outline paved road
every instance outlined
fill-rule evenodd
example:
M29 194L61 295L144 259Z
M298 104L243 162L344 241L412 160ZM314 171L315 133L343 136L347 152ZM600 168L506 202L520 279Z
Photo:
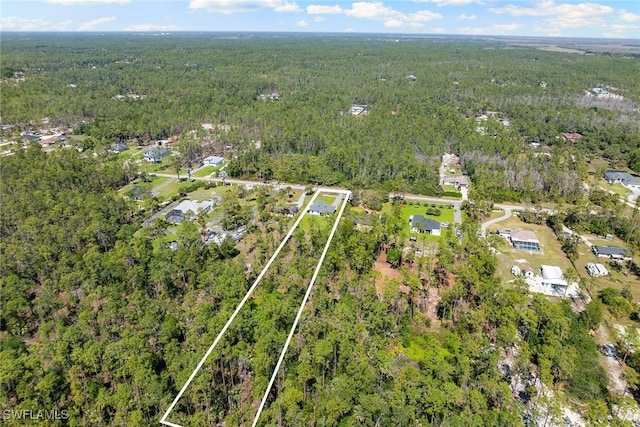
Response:
M404 199L425 202L454 205L454 224L462 224L461 206L462 201L460 200L408 194L403 194ZM266 185L272 185L277 188L283 188L290 187L297 190L304 190L308 185L285 183L281 183L275 184L258 181L234 179L227 178L223 181L228 184L249 186ZM494 207L506 211L526 210L526 208L521 206L516 205L494 204ZM192 179L210 182L223 182L222 178L206 177L198 177L192 176ZM337 190L348 191L347 189L340 187L319 187L318 190L336 191ZM176 174L156 173L150 173L153 175L171 178L177 178ZM389 195L391 197L397 194L393 193Z
M513 213L513 209L509 208L505 208L507 209L504 209L504 214L500 217L488 220L481 224L481 229L483 233L486 233L487 228L492 225L499 222L503 221L511 217Z

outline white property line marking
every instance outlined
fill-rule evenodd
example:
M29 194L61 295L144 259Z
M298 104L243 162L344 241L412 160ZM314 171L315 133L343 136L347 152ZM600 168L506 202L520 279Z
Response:
M312 198L287 234L283 239L279 246L272 256L242 300L224 326L199 363L165 413L159 422L172 427L182 427L181 425L175 424L167 421L166 419L184 393L216 346L233 321L261 280L281 250L287 242L307 212L310 205L314 202L320 192L317 191Z
M302 302L300 306L295 319L275 368L272 375L266 391L263 397L258 410L252 423L252 427L256 427L257 423L276 378L280 367L282 363L295 331L318 275L336 230L345 207L348 202L348 192L340 191L339 193L345 196L341 207L318 263Z

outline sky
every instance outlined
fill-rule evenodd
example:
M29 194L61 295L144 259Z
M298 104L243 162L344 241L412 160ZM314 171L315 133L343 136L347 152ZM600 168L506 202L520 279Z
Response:
M547 36L640 39L640 0L604 0L586 1L564 0L403 0L343 1L318 0L3 0L0 4L0 31L128 31L137 32L222 31L250 31L389 33Z

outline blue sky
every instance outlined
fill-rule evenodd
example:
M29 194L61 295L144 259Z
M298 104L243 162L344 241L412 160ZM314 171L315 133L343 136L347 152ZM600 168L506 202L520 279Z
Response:
M397 33L554 36L624 38L640 38L640 0L599 0L590 1L556 0L531 1L525 0L375 0L371 1L289 0L3 0L0 6L0 31L144 31L165 32L188 31L264 31Z

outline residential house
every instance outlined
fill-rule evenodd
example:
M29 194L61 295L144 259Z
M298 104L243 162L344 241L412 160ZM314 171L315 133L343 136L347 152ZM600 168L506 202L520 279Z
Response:
M591 247L593 252L597 257L605 258L609 258L613 260L620 261L630 260L631 258L629 251L619 247L615 246L599 246L595 245Z
M534 231L517 229L515 230L501 229L497 231L498 235L504 237L517 249L533 251L540 251L541 247L540 243Z
M110 144L109 149L110 150L107 151L118 154L123 152L127 150L129 148L126 144L122 143L114 143Z
M182 202L166 215L166 221L173 223L181 223L185 221L193 220L202 214L210 211L214 203L210 200L201 202L190 200L186 200Z
M426 233L437 236L441 235L441 224L437 221L428 219L421 215L411 215L409 219L410 224L411 232L418 233Z
M309 214L318 216L325 215L330 215L336 212L336 208L333 206L328 204L321 200L317 200L309 207L308 212Z
M209 166L213 166L218 167L222 165L224 163L225 159L221 157L215 156L209 156L204 159L204 165Z
M542 277L541 284L544 286L548 286L558 293L565 293L569 285L567 281L565 280L564 275L560 267L556 266L542 265L541 268L541 273Z
M160 147L152 147L144 151L144 160L151 163L161 163L164 158L168 156L171 152L170 148Z
M47 147L53 145L59 141L59 136L54 135L51 135L47 136L42 136L39 141L41 146L43 147Z
M298 212L298 207L296 206L289 206L285 207L278 207L274 208L274 212L288 217L292 217L296 215Z
M640 180L632 175L626 172L613 170L608 171L604 172L604 177L606 181L610 184L621 184L628 187L636 188L640 188Z
M455 186L458 190L462 188L466 188L470 185L470 180L468 176L464 175L462 176L448 177L444 177L443 180L443 184L451 184Z

